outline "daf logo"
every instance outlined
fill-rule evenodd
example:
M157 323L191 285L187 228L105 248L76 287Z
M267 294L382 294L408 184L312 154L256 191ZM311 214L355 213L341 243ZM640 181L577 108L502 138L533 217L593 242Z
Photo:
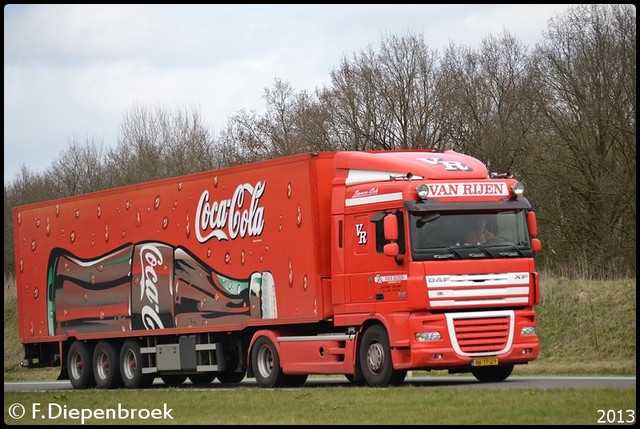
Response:
M449 281L449 277L447 276L445 277L428 277L428 281L432 283L436 283L447 282Z

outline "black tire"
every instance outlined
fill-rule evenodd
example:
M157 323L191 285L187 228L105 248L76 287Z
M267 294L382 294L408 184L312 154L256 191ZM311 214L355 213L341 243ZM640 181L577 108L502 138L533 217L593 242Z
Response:
M372 387L385 387L392 383L396 383L400 379L404 380L404 376L406 376L406 371L398 371L394 370L391 356L391 351L387 332L381 325L373 325L365 331L360 342L359 349L359 366L366 384Z
M67 354L66 364L68 377L73 388L76 389L86 389L96 386L93 374L92 361L92 349L88 344L80 341L74 341L71 345Z
M120 371L124 387L129 389L146 388L150 387L152 385L154 378L151 374L142 374L142 356L140 352L140 345L138 341L133 339L128 339L123 343L120 353Z
M283 377L283 387L290 387L294 388L303 386L308 378L308 374L296 374L286 375L286 373Z
M246 371L225 371L217 373L218 380L223 384L236 384L241 382L245 377Z
M354 369L354 374L345 374L345 376L350 383L355 386L362 386L366 385L359 362L359 354L360 353L356 352L356 361Z
M211 372L209 373L204 373L192 374L188 377L192 384L197 385L206 385L211 383L215 380L216 376L216 372Z
M407 370L394 370L394 371L391 378L389 384L397 386L403 384L405 379L407 375Z
M228 384L238 384L246 377L246 367L240 367L240 351L232 348L225 354L224 371L217 372L217 377L220 383L227 385Z
M99 389L113 389L122 386L122 379L120 373L119 351L117 347L113 342L107 341L100 341L93 350L93 374L95 379L96 385Z
M254 375L258 386L267 388L280 387L284 385L284 375L280 366L279 356L276 348L271 340L266 337L260 337L255 342L251 350L251 362Z
M498 382L503 381L509 377L513 370L514 366L515 365L512 364L508 365L490 366L484 367L474 367L471 371L474 376L478 381L483 382Z
M165 385L170 386L178 386L182 384L187 379L187 375L179 374L167 374L169 375L164 375L160 376L161 380L163 381Z

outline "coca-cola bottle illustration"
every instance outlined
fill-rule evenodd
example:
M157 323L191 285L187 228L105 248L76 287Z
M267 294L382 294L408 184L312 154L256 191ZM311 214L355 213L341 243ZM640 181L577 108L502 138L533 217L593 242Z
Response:
M241 322L250 318L277 318L277 310L274 279L270 272L255 272L245 279L233 279L215 271L186 249L159 242L141 242L126 244L106 254L90 259L81 258L62 248L55 248L49 256L48 285L49 335L63 334L71 330L78 332L99 332L156 329L190 326L206 326Z

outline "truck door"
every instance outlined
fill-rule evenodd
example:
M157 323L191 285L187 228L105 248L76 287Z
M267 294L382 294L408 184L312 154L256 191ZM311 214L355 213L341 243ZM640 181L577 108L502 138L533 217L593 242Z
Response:
M391 312L403 308L403 304L398 304L407 300L407 293L408 277L407 266L404 262L406 255L406 248L404 215L402 211L385 212L376 213L371 218L371 222L375 230L375 245L376 257L375 264L372 268L375 298L376 302L375 307L376 312ZM385 248L387 246L397 246L392 255L385 254ZM385 223L389 223L396 231L386 230ZM387 234L393 234L395 237L386 237Z
M350 303L346 304L350 312L364 312L373 311L375 299L374 294L374 286L372 281L371 264L370 257L375 253L375 249L372 245L373 234L371 222L369 222L369 216L365 214L345 216L345 229L344 233L345 251L345 286L350 290Z
M402 287L406 293L406 276L401 267L397 265L394 258L382 254L382 246L380 232L375 230L380 228L380 222L371 221L381 217L376 213L367 213L348 216L345 217L345 231L344 235L345 247L345 287L349 288L351 300L347 307L351 312L364 312L375 311L379 304L391 298L396 298ZM393 283L393 297L387 293Z

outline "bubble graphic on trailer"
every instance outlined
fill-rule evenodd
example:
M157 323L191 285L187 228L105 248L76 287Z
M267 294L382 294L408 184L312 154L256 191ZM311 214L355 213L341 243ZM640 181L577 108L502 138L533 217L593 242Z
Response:
M62 248L54 248L49 256L48 277L48 314L50 335L65 334L70 331L81 332L103 332L160 329L238 323L251 319L269 319L277 317L277 309L274 277L269 271L252 273L248 278L234 279L217 272L184 247L174 247L169 244L160 242L140 242L126 244L106 254L91 258L82 258Z

